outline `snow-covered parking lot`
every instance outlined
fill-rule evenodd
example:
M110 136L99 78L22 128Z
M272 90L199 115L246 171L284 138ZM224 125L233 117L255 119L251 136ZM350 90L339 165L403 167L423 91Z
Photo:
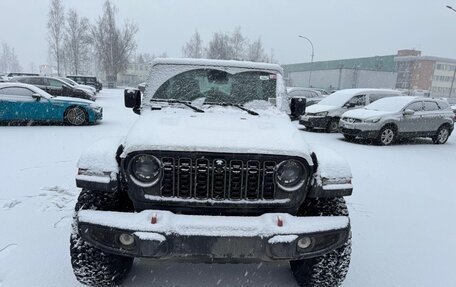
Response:
M353 242L352 264L344 286L414 286L456 286L455 260L456 256L456 179L456 135L451 136L446 145L433 145L430 140L422 139L409 143L384 147L345 142L340 134L311 133L303 130L302 134L310 143L331 148L346 158L351 166L354 177L354 194L348 200L352 220ZM103 90L99 95L98 103L104 107L104 119L99 125L84 127L48 126L14 127L0 126L0 270L0 286L79 286L72 273L69 255L69 239L72 211L79 191L75 186L76 163L81 151L100 138L125 134L132 123L138 117L132 111L123 107L123 90ZM181 264L165 262L146 262L135 265L125 284L131 286L297 286L286 262L242 265Z

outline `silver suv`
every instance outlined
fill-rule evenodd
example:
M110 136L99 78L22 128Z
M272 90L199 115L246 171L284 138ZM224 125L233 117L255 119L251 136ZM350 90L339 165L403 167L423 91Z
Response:
M361 109L352 110L343 114L340 121L340 131L347 140L353 140L358 137L365 138L376 139L379 144L384 145L389 145L394 142L397 138L402 137L408 138L415 137L430 137L435 144L443 144L447 141L453 130L454 126L454 114L449 105L446 101L427 98L404 96L399 97L381 99Z

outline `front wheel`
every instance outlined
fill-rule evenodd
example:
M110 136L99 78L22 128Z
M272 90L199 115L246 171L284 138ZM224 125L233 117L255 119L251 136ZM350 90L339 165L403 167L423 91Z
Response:
M378 136L377 141L380 145L385 145L383 146L391 145L396 139L396 133L395 129L391 126L384 126L380 131Z
M432 139L434 144L442 144L446 143L448 139L450 134L450 129L447 127L449 126L443 126L438 129L436 136L435 135Z
M77 230L77 221L73 222L73 231L70 238L70 248L71 262L74 274L77 280L82 283L91 286L115 286L121 283L129 273L133 263L133 258L126 257L107 253L95 247L82 239ZM122 195L118 192L112 192L92 191L83 189L80 194L75 209L76 212L82 209L113 211L131 211L131 207Z
M345 134L343 135L346 140L350 142L354 141L356 138L356 136Z
M83 108L75 106L77 107L72 107L68 109L65 113L64 118L65 123L75 126L79 126L84 125L88 123L88 118L87 114Z
M340 131L339 130L339 120L338 118L335 118L331 119L326 128L326 131L331 133Z
M340 286L347 275L351 256L351 234L346 243L333 251L321 256L302 260L290 261L290 267L297 282L300 286L307 287L333 287ZM348 216L348 210L344 198L333 198L331 199L309 199L304 203L299 212L299 216Z

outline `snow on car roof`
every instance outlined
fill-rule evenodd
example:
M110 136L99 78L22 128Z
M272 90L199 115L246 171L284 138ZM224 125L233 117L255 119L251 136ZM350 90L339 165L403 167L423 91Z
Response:
M420 99L425 99L427 98L408 96L400 96L396 97L393 97L383 98L376 101L366 106L365 109L371 110L388 111L398 111L402 109L402 108L413 101Z
M152 62L152 66L159 65L181 65L204 66L231 67L250 69L267 70L271 70L282 74L283 70L281 66L276 64L264 63L246 61L224 60L202 59L178 58L157 58Z

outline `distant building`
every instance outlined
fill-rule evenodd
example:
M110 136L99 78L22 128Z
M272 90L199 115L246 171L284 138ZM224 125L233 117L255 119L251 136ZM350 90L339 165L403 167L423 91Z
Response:
M146 63L129 63L127 67L126 71L118 75L117 84L118 85L136 86L138 84L146 81L149 75L149 70L150 72L151 65Z
M421 51L411 50L400 50L395 58L397 73L397 79L396 88L408 90L420 90L429 91L432 97L456 97L456 85L455 81L456 69L456 60L452 59L429 56L422 56Z
M396 55L388 55L386 56L376 56L372 57L348 59L328 61L321 61L312 63L304 63L283 65L286 81L288 86L296 86L309 87L309 75L312 70L310 87L321 88L328 90L355 88L395 88L397 75L395 69L395 64L394 59Z
M456 59L428 56L422 56L420 50L398 50L396 55L379 56L329 61L321 61L312 63L304 63L283 65L287 86L296 86L309 87L309 76L312 69L310 86L317 88L322 88L327 90L353 88L395 88L418 94L429 95L433 97L456 97Z

